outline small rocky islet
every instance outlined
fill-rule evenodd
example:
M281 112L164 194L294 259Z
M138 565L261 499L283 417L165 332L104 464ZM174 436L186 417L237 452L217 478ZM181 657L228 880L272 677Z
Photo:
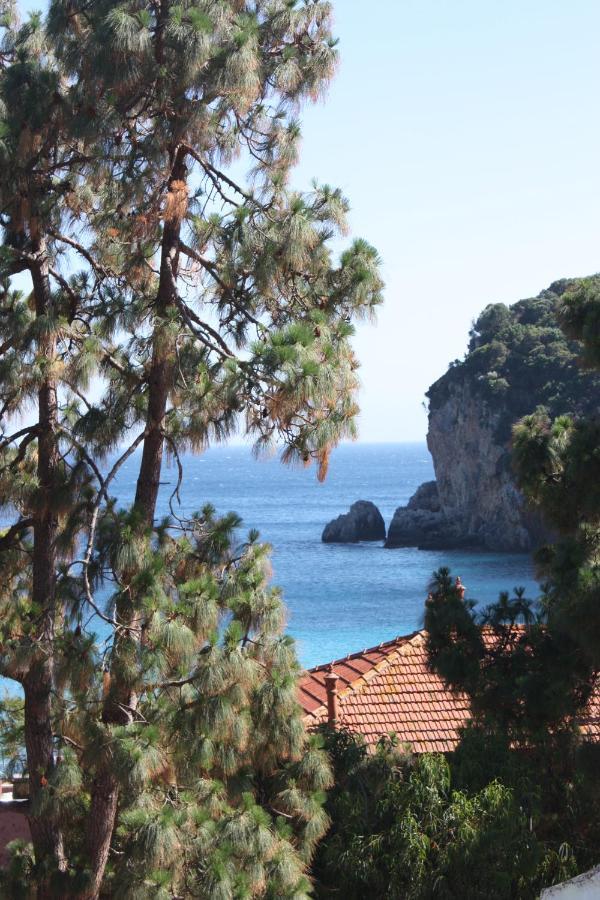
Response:
M361 500L323 529L322 541L329 543L355 543L359 541L385 541L386 548L415 547L422 549L484 549L496 552L529 552L552 537L536 511L527 506L513 479L510 448L513 423L542 405L553 417L569 412L582 416L599 414L600 377L579 367L580 344L567 340L559 326L560 299L572 282L563 278L535 297L507 306L499 302L486 307L472 327L465 359L452 363L445 374L426 392L429 403L427 444L433 460L436 480L422 484L407 504L396 509L388 530L375 504ZM600 284L600 275L590 279Z
M385 540L386 536L385 522L379 510L373 502L360 500L352 504L348 513L341 515L326 525L322 535L322 542L327 543L355 543L363 541L380 541Z

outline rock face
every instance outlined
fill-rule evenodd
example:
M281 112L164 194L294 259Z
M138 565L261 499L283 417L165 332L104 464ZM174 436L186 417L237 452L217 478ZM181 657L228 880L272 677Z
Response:
M322 536L322 541L326 543L354 543L362 541L378 541L385 540L386 533L384 520L379 510L372 502L361 500L352 504L348 513L339 516L325 527Z
M447 526L447 544L442 540L437 546L455 547L460 535L464 544L499 551L528 552L545 537L542 523L526 506L523 498L515 485L511 469L509 446L497 441L497 427L504 410L495 412L491 407L482 404L468 383L452 386L444 403L430 412L427 444L433 458L442 517Z
M551 537L538 515L529 508L516 486L512 472L511 439L513 423L543 405L553 417L567 413L586 416L599 414L600 380L596 374L584 372L578 364L579 346L567 340L559 326L558 312L562 296L571 283L565 280L555 283L535 298L522 300L510 307L498 303L486 307L472 328L468 351L463 360L453 362L446 373L428 390L429 408L428 446L433 459L436 481L421 486L407 506L397 510L388 532L387 547L410 546L435 549L478 547L496 551L527 552ZM600 276L593 277L600 287Z
M434 463L436 480L421 485L406 507L397 508L389 528L386 547L417 547L421 549L438 549L477 548L499 551L527 552L545 537L542 523L528 510L512 478L508 448L496 441L497 416L488 408L484 408L467 383L450 389L444 404L430 412L427 441Z
M406 507L399 507L395 512L389 528L385 547L420 547L430 539L436 539L444 525L444 519L439 500L439 496L436 482L432 480L421 485L411 499Z
M390 525L385 546L389 548L398 547L417 547L421 549L446 549L452 547L465 547L478 544L460 531L459 522L447 518L442 509L436 480L422 484L406 506L397 509Z

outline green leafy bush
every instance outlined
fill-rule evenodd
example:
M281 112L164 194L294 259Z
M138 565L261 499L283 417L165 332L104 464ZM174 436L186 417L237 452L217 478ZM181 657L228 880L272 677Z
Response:
M572 876L578 869L572 847L557 843L548 832L548 816L533 817L530 799L532 783L526 775L526 764L521 765L499 748L499 753L510 779L506 783L495 777L477 787L468 782L482 760L482 747L466 741L461 759L452 762L437 753L411 757L390 739L381 742L373 754L355 737L345 732L328 735L337 781L327 803L332 825L318 852L315 867L317 897L326 898L342 895L350 900L374 897L395 900L425 900L429 898L537 898L540 887Z

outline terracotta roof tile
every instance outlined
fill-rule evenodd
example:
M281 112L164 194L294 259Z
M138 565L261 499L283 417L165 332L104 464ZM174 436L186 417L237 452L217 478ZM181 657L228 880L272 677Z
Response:
M338 675L338 721L340 726L363 735L368 744L375 744L382 736L394 732L401 743L410 743L414 752L451 752L459 741L459 730L470 718L469 702L465 694L451 691L436 674L428 669L424 631L419 631L325 665L318 666L306 672L299 685L299 700L304 710L307 727L313 728L327 721L327 695L324 678L330 670ZM593 740L600 740L600 691L594 693L586 717L579 722L583 732Z

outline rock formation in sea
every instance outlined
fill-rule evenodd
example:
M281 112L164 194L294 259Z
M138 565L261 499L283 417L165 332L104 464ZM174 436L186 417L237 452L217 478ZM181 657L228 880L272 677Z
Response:
M600 378L578 367L578 345L567 340L557 324L561 297L570 283L566 280L554 283L537 297L519 302L510 307L498 303L486 307L471 330L468 352L463 360L453 362L447 372L428 390L429 408L428 446L433 459L436 481L423 484L406 506L398 509L389 528L386 547L413 546L428 548L480 547L496 551L529 551L550 536L536 512L528 507L516 486L511 467L510 441L513 423L542 405L554 416L565 413L591 415L600 413Z
M455 542L455 546L464 546L468 543L461 534L457 523L449 521L442 510L436 481L430 481L421 485L405 507L398 507L389 526L385 547L417 547L423 549L447 548Z
M352 504L348 513L341 515L326 525L322 535L322 541L326 543L354 543L362 541L385 541L386 533L384 520L378 508L370 501L360 500Z

